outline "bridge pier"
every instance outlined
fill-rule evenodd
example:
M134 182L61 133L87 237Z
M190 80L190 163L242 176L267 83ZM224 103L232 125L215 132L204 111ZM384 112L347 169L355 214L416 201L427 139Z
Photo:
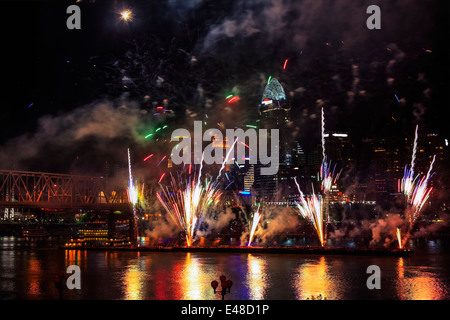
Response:
M116 230L115 225L116 227L116 219L115 215L112 210L111 210L107 216L108 235L108 238L112 238L115 234Z

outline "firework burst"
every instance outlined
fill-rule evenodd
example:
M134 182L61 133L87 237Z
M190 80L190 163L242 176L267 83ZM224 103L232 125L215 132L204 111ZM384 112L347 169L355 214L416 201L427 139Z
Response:
M303 217L308 220L312 223L317 233L321 246L324 246L325 242L324 221L324 209L323 199L321 195L317 195L313 192L309 197L305 196L301 190L295 178L294 180L297 186L298 190L300 194L299 199L301 201L296 203L298 209Z
M406 165L404 171L404 175L402 179L399 187L399 191L403 193L407 198L407 200L410 200L410 198L413 192L417 177L414 177L414 169L416 157L417 148L418 134L418 126L416 126L415 133L415 137L414 141L413 150L410 170Z
M415 179L413 175L414 173L413 168L409 169L406 165L404 171L404 175L403 177L399 183L399 192L402 192L407 198L409 200L413 192L417 177Z
M400 228L397 228L396 234L398 243L399 249L403 249L402 239L401 236L401 232Z
M405 197L406 202L405 217L406 222L408 225L407 232L403 241L406 242L409 237L412 228L420 214L432 191L432 187L429 187L429 182L432 176L432 170L435 159L435 155L433 158L426 176L421 177L418 175L414 176L414 171L416 158L418 137L418 126L415 127L415 135L412 155L410 167L405 166L403 178L399 182L399 192L402 192ZM401 249L403 246L400 240L399 228L397 231L397 236L399 239L399 245Z
M136 207L141 200L142 204L143 192L143 188L144 190L143 184L140 190L133 180L132 172L131 167L131 162L130 151L128 148L128 160L129 178L127 192L129 202L132 204L132 216L130 220L130 228L132 232L131 236L132 240L132 244L135 246L138 235L136 212L137 212Z
M160 185L163 192L157 192L157 197L161 204L177 225L186 235L187 246L191 246L193 242L196 228L203 215L213 206L219 202L222 193L219 188L219 179L227 161L238 139L236 139L226 156L215 180L206 178L202 179L203 159L203 154L198 174L190 175L186 178L179 177L177 181L171 173L171 187Z
M192 245L197 224L203 214L213 205L217 204L220 198L221 193L217 187L217 183L213 183L210 179L206 179L202 182L201 177L201 173L197 176L187 178L183 181L181 178L178 182L171 174L171 188L161 186L163 192L157 192L157 198L181 230L185 232L188 247Z
M427 175L421 178L418 175L413 181L412 191L410 196L408 198L407 207L405 211L405 217L407 221L408 225L408 230L404 242L408 239L413 226L419 217L422 210L430 195L433 188L428 185L432 176L432 171L433 165L435 161L435 157L434 155L428 171Z
M340 175L342 170L336 174L335 169L336 171L336 163L331 170L331 161L328 161L326 156L325 139L325 123L324 110L322 107L321 114L321 125L322 147L322 162L319 173L319 177L321 181L321 188L324 198L324 202L325 214L329 217L329 192L331 191L332 185L336 183Z
M337 174L335 173L336 165L334 166L332 170L331 169L331 161L327 163L327 158L325 157L321 165L319 174L321 182L321 187L323 192L326 193L330 191L333 184L335 184L340 175L341 171L340 170Z
M420 213L424 205L428 199L433 188L428 186L430 180L432 175L431 173L433 165L435 160L435 156L434 156L429 169L426 176L421 178L414 186L410 199L410 206L411 210L407 210L408 214L408 219L410 224L414 224Z
M260 206L258 206L258 208L256 212L254 213L252 222L251 227L249 239L247 246L250 246L254 236L255 232L260 221L262 216L260 212L259 213Z
M139 192L139 189L135 183L133 179L131 168L130 150L128 148L128 161L129 177L127 193L129 202L135 207L138 203L140 196L143 192Z

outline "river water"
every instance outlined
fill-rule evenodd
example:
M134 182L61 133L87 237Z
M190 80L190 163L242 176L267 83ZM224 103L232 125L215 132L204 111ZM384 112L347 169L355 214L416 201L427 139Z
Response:
M399 299L412 300L450 299L450 240L419 241L411 244L415 252L409 257L387 257L275 254L245 254L158 252L114 252L58 249L58 241L46 240L26 240L15 237L1 237L0 242L0 299L53 299L90 300L94 299L119 300L135 299L144 300L220 300L219 294L214 294L210 284L212 280L218 280L222 274L233 281L233 285L226 299L243 300L301 300L320 295L331 300ZM70 265L79 265L81 273L81 289L65 289L61 297L53 282L55 275ZM367 267L375 264L381 269L381 289L369 289L366 284L368 278Z

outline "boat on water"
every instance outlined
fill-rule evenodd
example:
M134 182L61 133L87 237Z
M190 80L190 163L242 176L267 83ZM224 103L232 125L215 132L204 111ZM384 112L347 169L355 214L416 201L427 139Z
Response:
M71 238L69 242L65 243L64 248L70 249L71 248L81 249L82 248L93 248L128 247L132 244L126 237L112 236L108 236L108 230L99 228L79 229L77 235Z

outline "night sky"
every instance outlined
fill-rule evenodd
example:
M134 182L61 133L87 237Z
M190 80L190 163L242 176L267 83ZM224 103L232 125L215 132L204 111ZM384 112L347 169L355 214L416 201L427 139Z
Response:
M212 123L222 120L227 128L252 123L258 117L257 108L268 77L275 77L281 82L292 105L292 130L307 149L320 140L320 108L324 108L327 120L327 130L339 130L351 133L355 146L367 137L396 135L411 137L418 123L423 134L433 132L450 138L447 116L449 84L449 5L444 1L382 1L268 0L98 1L86 0L76 3L81 8L81 30L68 30L66 26L66 8L75 1L50 1L1 1L2 63L2 105L0 119L0 168L64 172L87 167L97 158L114 160L123 156L127 146L135 146L144 154L153 152L151 144L141 138L160 123L169 123L172 129L179 127L192 127L192 121L207 114ZM366 7L375 3L381 7L381 30L367 30L366 25ZM174 112L170 117L154 117L152 107L165 104ZM120 12L128 7L133 13L133 21L125 22L120 19ZM230 94L240 96L239 102L227 107L225 97ZM287 58L287 67L283 71L283 64Z

